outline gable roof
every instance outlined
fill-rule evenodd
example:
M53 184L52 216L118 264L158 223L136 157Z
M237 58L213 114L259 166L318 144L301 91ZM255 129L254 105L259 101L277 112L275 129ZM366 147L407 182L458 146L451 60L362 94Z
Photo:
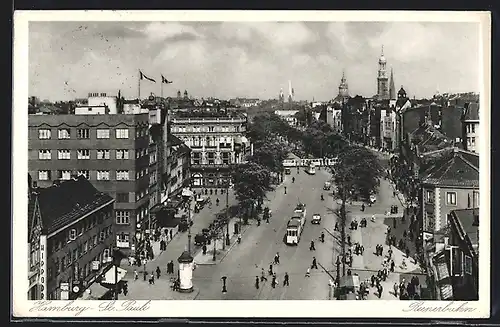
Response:
M84 176L80 176L46 188L40 188L34 189L34 195L38 201L44 233L49 234L62 227L66 226L79 218L104 205L113 203L114 199L110 196L97 190Z
M424 172L422 182L425 184L448 186L467 187L479 188L479 155L455 148L453 152L439 160L432 166Z
M449 146L453 145L454 142L436 128L430 124L423 124L416 129L410 133L412 139L416 139L414 144L419 147L420 152L425 152L432 151Z
M475 216L479 216L479 208L468 208L466 209L462 209L454 210L450 213L456 218L456 221L459 225L462 230L458 232L463 232L469 239L473 246L479 243L478 236L479 222L475 220Z
M474 120L479 121L479 104L477 103L469 103L467 107L466 107L464 111L464 115L463 119L466 120Z

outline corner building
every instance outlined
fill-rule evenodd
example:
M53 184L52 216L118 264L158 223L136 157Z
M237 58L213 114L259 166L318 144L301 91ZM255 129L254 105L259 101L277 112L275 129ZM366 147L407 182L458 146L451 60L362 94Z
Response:
M135 114L77 115L29 115L28 156L28 171L38 187L49 187L56 181L70 180L72 175L83 175L101 192L108 194L116 200L114 205L116 244L123 252L128 254L135 248L134 239L136 223L148 216L149 196L149 131L148 112Z
M172 134L184 142L191 150L191 182L193 187L214 188L225 187L229 181L232 165L242 163L250 152L250 143L246 137L247 116L243 114L219 109L205 109L192 109L188 111L178 111L172 114L170 121Z

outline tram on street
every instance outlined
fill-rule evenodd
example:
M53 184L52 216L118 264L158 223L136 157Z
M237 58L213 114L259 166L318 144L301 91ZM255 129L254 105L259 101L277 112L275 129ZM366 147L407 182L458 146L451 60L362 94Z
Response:
M286 239L286 244L291 245L297 245L300 240L300 237L305 226L306 216L306 204L298 203L294 211L294 216L289 220L287 224Z
M314 175L316 170L316 164L314 162L310 162L307 167L306 170L307 173L311 175Z
M286 239L286 244L291 245L297 245L300 240L300 237L304 228L305 222L305 217L301 216L295 216L291 218L290 219L287 224Z

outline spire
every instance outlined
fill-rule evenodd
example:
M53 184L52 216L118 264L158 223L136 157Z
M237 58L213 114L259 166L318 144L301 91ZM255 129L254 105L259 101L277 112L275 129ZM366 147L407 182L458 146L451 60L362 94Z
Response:
M391 66L390 84L389 93L389 99L391 100L395 100L396 98L395 86L394 81L393 70Z
M385 63L386 61L386 59L384 55L384 47L382 44L381 55L379 59L379 63Z

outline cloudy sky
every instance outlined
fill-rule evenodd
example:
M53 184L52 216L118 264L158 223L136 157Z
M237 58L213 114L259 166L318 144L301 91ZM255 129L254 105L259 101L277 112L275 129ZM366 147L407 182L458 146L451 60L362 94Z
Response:
M326 100L336 97L342 70L345 70L351 95L371 96L375 94L378 59L383 45L389 68L394 68L396 89L403 85L411 97L427 97L436 93L479 91L479 23L427 23L299 22L276 23L258 22L240 23L228 22L31 22L29 26L29 94L51 100L61 100L87 96L87 92L105 92L115 95L119 89L126 98L138 97L138 70L158 81L162 75L175 83L164 86L164 96L175 96L177 90L186 90L195 97L257 97L263 99L276 98L281 88L287 93L290 79L297 99ZM160 85L142 81L141 86L141 97L154 93L160 95Z

